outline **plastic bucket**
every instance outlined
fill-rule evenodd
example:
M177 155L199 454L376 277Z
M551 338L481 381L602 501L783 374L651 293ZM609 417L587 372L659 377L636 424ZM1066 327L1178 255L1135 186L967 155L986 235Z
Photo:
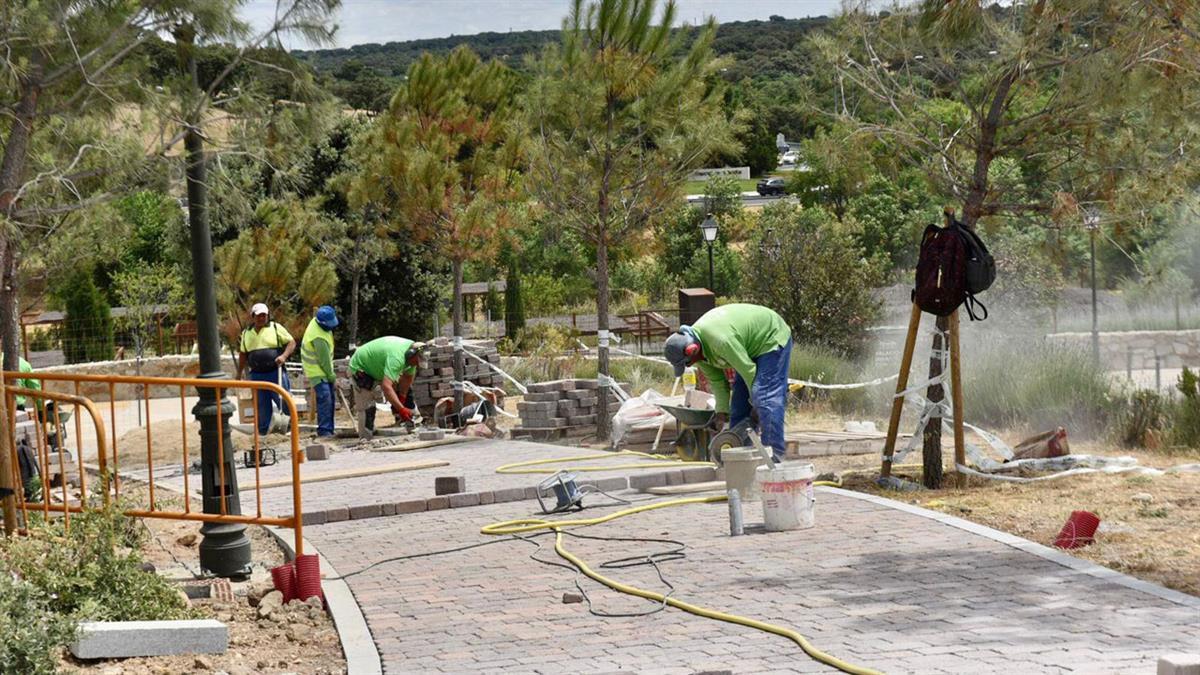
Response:
M1054 544L1057 548L1068 549L1078 548L1094 542L1094 535L1100 523L1100 519L1093 513L1086 511L1073 511L1061 530Z
M270 569L273 582L274 588L282 594L285 603L297 597L295 570L292 562Z
M323 599L319 563L319 557L315 554L307 554L296 557L295 562L297 589L296 598L303 601L315 596Z
M770 531L786 531L813 527L815 521L813 507L815 500L813 490L814 468L812 464L774 468L761 467L756 470L757 485L761 493L764 516L765 530Z
M759 494L756 484L755 473L756 469L765 463L762 453L755 448L729 448L720 452L725 474L726 489L736 489L743 500L756 499Z

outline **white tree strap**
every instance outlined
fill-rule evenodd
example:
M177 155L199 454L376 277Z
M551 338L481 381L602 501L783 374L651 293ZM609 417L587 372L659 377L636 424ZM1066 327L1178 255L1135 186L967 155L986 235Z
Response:
M486 400L486 393L479 386L472 382L468 381L452 382L456 389L461 388L477 396L482 400ZM493 409L501 415L512 418L519 419L518 416L508 412L498 405L493 405Z
M873 380L853 383L824 383L792 378L787 381L792 385L798 384L808 388L834 390L848 390L875 386L898 379L898 373L884 377L877 378Z
M452 344L454 351L464 351L463 338L462 336L457 335L452 337Z
M614 379L607 375L600 372L597 377L600 386L605 387L610 387L617 395L621 401L625 401L630 398L629 394L624 391Z
M525 386L503 370L498 366L466 349L462 351L472 358L486 365L498 373L513 384L522 394L527 394L528 390Z

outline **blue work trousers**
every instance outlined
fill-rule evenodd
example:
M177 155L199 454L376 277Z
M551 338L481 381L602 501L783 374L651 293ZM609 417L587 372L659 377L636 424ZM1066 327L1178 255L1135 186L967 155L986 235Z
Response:
M793 344L790 338L787 344L753 359L756 365L755 381L749 389L741 374L735 374L731 395L729 428L733 428L750 417L752 409L757 411L758 421L757 427L763 444L772 448L776 462L783 460L786 450L784 434L784 425L787 399L790 356Z
M334 396L332 383L325 381L318 381L313 385L317 417L317 437L332 437L334 433Z
M262 390L258 390L257 396L258 430L260 434L267 434L270 429L274 407L281 407L281 400L279 395L273 392ZM250 379L254 381L277 383L285 390L290 390L290 382L285 370L282 374L278 370L263 372L250 372Z

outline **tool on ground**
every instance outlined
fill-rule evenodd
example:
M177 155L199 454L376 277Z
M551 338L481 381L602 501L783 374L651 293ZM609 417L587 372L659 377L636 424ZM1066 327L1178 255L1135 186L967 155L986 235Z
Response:
M583 510L582 495L577 485L577 475L561 470L538 484L536 494L539 506L544 514L558 513L570 510ZM546 502L552 495L556 503L551 507L547 507Z
M277 463L277 454L275 448L260 448L258 455L258 467L270 466ZM255 468L255 454L253 450L247 450L243 452L243 463L246 468Z

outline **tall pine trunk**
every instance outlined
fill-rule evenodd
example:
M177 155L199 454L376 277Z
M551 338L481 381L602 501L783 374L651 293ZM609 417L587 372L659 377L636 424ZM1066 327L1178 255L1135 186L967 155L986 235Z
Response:
M458 341L462 337L463 325L462 289L463 281L463 260L456 259L452 261L453 283L452 314L453 338ZM465 365L464 361L465 357L460 349L455 349L453 357L454 376L457 383L464 382ZM456 384L454 390L454 404L456 413L462 410L463 404L463 390L461 384Z
M353 347L357 347L357 340L359 321L359 295L360 283L363 270L356 265L352 272L351 307L349 321L348 334L349 346Z

